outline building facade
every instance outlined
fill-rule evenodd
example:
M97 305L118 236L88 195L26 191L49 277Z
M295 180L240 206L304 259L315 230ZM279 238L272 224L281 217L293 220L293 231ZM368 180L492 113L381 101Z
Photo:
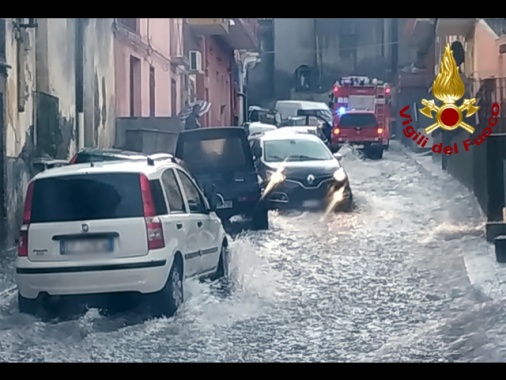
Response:
M435 143L442 142L446 145L457 143L461 145L463 140L470 138L477 138L488 124L488 120L491 115L491 106L495 101L501 105L501 116L491 135L483 143L474 146L468 151L448 156L434 153L433 160L473 191L489 221L494 222L504 219L502 211L506 204L505 194L506 126L505 117L506 83L504 62L506 25L505 19L449 18L437 19L412 19L405 34L419 50L420 55L427 65L425 77L425 97L431 97L430 86L439 71L439 64L446 44L451 43L456 62L461 72L461 77L466 87L465 98L476 98L480 107L479 113L465 121L476 127L475 132L471 137L467 132L461 130L433 133Z
M113 45L113 19L82 19L62 18L14 19L5 19L0 28L4 33L0 50L5 49L3 61L5 88L0 84L1 93L0 106L4 110L0 119L0 150L1 179L0 188L1 215L0 234L3 246L12 246L17 235L22 212L23 199L27 183L37 170L34 164L43 159L56 159L67 160L83 145L110 146L115 136L115 101Z
M204 100L211 103L210 111L204 115L201 121L202 126L229 126L238 124L240 115L244 112L241 108L239 98L246 95L241 93L239 76L242 75L242 63L237 61L236 50L255 50L259 47L257 35L258 25L257 19L247 19L243 18L225 19L221 18L209 19L186 19L185 40L186 54L194 60L190 64L190 72L188 83L190 90L189 101Z
M183 57L183 19L173 18L118 18L115 24L115 38L114 49L116 74L116 111L118 117L140 117L175 116L180 113L184 102L185 73Z
M315 94L322 93L324 98L339 77L349 75L364 75L391 82L398 65L397 23L399 19L321 18L275 18L273 23L274 49L275 99L287 99L293 97L315 99Z

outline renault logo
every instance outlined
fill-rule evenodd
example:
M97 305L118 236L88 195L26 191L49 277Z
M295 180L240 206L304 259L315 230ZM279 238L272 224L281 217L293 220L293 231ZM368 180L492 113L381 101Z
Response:
M82 232L86 232L85 233L89 231L89 226L86 224L82 224L82 226L81 224Z
M308 184L312 185L315 179L314 175L310 174L309 176L308 174L307 180Z

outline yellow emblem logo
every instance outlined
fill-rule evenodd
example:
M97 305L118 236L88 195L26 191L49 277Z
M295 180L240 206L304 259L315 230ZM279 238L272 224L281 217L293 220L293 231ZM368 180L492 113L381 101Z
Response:
M439 72L432 86L432 95L443 103L440 107L435 104L434 100L429 100L423 99L421 103L426 106L419 112L432 120L434 111L436 122L424 129L425 133L429 134L439 128L447 131L451 131L460 127L472 134L475 129L470 125L463 121L463 113L466 112L466 117L471 116L477 112L480 107L475 105L477 99L464 99L461 105L457 106L455 103L465 95L465 87L456 64L450 44L447 43L441 63Z

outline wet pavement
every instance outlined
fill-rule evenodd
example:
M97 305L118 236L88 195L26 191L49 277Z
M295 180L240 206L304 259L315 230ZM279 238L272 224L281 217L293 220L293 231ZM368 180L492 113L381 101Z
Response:
M499 271L504 270L493 263L493 253L483 237L483 217L473 196L461 185L423 158L416 160L394 143L382 161L363 160L348 150L342 162L349 174L357 208L353 213L332 215L321 221L321 215L302 213L283 215L271 212L271 230L264 232L242 233L232 243L232 268L236 286L229 297L224 298L209 284L187 283L187 302L176 317L138 322L132 317L106 318L94 310L74 321L46 323L18 313L13 274L13 258L4 259L0 279L0 361L120 361L141 362L164 361L498 361L506 359L506 316L503 296L495 284L500 282ZM486 285L487 275L495 280Z

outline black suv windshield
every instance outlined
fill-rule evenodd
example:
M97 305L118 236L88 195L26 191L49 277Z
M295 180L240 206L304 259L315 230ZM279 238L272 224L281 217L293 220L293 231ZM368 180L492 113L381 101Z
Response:
M101 219L130 218L143 216L143 210L139 174L135 173L102 173L100 174L72 175L36 180L34 185L31 218L32 223L62 222Z
M292 140L288 139L286 140L273 140L264 142L264 160L267 162L298 161L314 161L329 160L333 158L331 154L324 144L318 141L310 140L294 139Z
M227 138L200 140L187 139L184 143L182 157L192 172L205 172L211 170L225 171L242 170L248 163L244 149L243 140L239 137L229 137Z
M345 114L340 118L339 127L376 127L377 123L374 115L369 113L358 113L356 114Z

